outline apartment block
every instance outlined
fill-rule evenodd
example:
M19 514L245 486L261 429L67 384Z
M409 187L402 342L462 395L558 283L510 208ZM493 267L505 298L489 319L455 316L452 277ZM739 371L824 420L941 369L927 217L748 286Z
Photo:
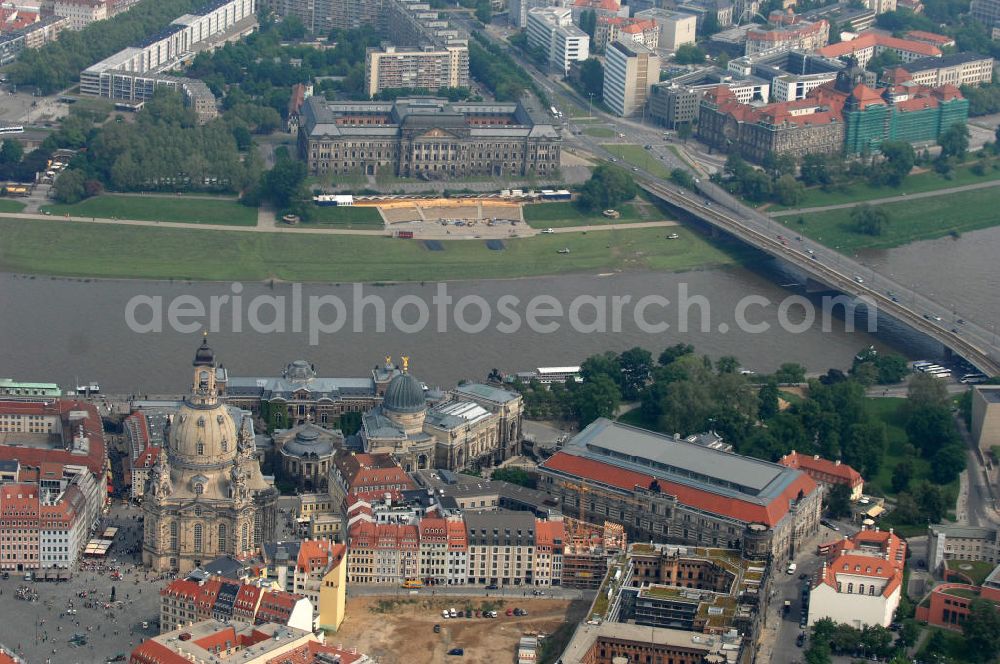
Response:
M795 50L812 51L825 47L829 40L829 23L825 18L812 22L803 20L793 14L785 14L773 11L769 19L773 27L767 28L762 27L749 30L746 34L745 55L751 55L762 53Z
M80 30L94 22L109 18L108 0L56 0L53 7L54 15L66 17L69 21L70 29L75 30Z
M971 17L986 26L992 27L1000 21L1000 0L972 0L969 8Z
M927 560L928 570L939 571L951 561L981 561L993 564L1000 564L1000 538L997 530L988 528L964 526L956 526L940 524L928 527L928 553Z
M531 9L553 6L552 0L508 0L507 8L510 25L519 28L526 28L528 13Z
M564 75L568 73L571 63L589 59L590 36L573 24L572 10L568 8L541 7L532 9L528 12L527 27L528 44L546 52L550 69Z
M365 90L370 98L387 89L420 88L435 92L440 88L469 87L469 54L466 44L456 44L440 49L398 49L394 46L386 45L378 49L368 49L366 56L366 71Z
M603 96L605 104L616 114L622 117L628 117L642 110L646 103L652 85L659 82L660 58L650 49L640 46L630 46L616 42L609 45L606 54Z
M860 499L863 491L864 481L861 475L849 465L843 463L839 460L830 461L817 455L802 455L793 450L790 454L782 456L778 462L787 467L801 470L807 474L827 491L838 485L847 486L852 501Z
M154 88L156 78L194 57L196 52L216 48L230 41L241 38L256 28L255 0L216 0L201 9L198 13L180 16L160 33L135 46L127 48L85 69L80 76L82 94L128 101L140 100ZM121 80L114 80L114 74L122 74Z
M658 8L652 8L635 13L636 18L654 20L659 27L659 47L667 51L675 51L682 45L695 43L696 33L697 17L692 14Z
M899 66L915 84L936 87L948 84L958 87L965 85L973 86L992 82L995 62L992 57L967 52L918 59Z

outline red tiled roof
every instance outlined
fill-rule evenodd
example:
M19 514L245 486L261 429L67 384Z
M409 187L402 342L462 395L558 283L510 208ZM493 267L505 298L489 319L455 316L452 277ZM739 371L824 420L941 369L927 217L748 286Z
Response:
M622 28L622 32L630 34L636 34L655 29L657 26L656 22L650 19L645 20L639 20L631 23Z
M620 4L614 0L574 0L574 7L583 8L598 9L615 12L620 9Z
M26 402L0 401L0 414L10 414L59 416L62 421L64 434L69 441L78 433L78 428L82 426L84 435L89 439L89 453L85 455L74 454L70 451L61 449L47 449L8 445L0 445L0 460L18 460L23 465L39 466L42 462L52 462L76 465L85 465L97 477L102 476L105 460L105 444L101 418L95 406L89 403L72 400L60 400L52 402ZM88 415L84 418L69 420L72 411L83 411Z
M918 30L912 30L905 33L905 37L912 40L920 41L942 46L950 45L956 43L953 38L948 36L930 32Z
M154 640L150 639L140 644L131 652L130 661L131 664L189 664L189 660L162 644Z
M868 32L860 35L855 39L826 46L818 50L819 54L826 57L836 58L878 46L916 53L925 56L939 56L943 53L938 47L924 42L901 39L879 33Z
M862 476L849 465L831 461L817 456L801 455L794 451L782 457L779 463L791 468L803 469L807 472L811 471L838 478L853 488L864 481Z
M763 505L733 497L724 496L700 489L657 479L662 492L676 496L680 502L712 513L730 517L748 523L759 522L773 527L788 513L791 501L795 500L800 492L807 495L816 489L816 483L802 472L782 493L768 504ZM543 463L542 467L566 473L570 475L602 482L631 492L638 486L645 488L650 486L654 478L649 475L619 468L605 463L560 451Z
M322 664L333 660L338 655L340 664L353 664L365 656L357 652L346 650L314 641L311 641L296 648L268 660L265 664ZM320 655L326 655L325 659L320 659Z

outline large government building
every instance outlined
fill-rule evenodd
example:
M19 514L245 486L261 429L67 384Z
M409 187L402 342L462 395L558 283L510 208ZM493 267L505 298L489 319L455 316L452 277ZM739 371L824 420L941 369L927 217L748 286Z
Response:
M341 415L348 412L363 413L378 405L391 380L400 372L387 356L383 365L375 365L368 377L325 378L318 376L314 365L304 360L296 360L288 364L278 377L229 377L224 369L219 369L217 381L219 392L229 404L251 412L279 428L290 427L305 423L315 423L328 428L335 426Z
M665 541L742 550L744 557L786 560L798 553L803 542L818 531L822 492L808 475L798 470L602 419L593 422L538 468L540 488L558 499L565 514L591 524L610 520L622 524L631 541Z
M561 138L546 113L531 107L532 102L450 102L444 99L427 97L400 98L394 102L332 102L314 95L304 103L299 132L299 151L311 174L335 174L358 173L373 175L387 169L393 176L436 180L476 175L503 176L549 176L559 167Z
M195 354L192 391L172 415L166 450L158 455L143 504L144 522L143 563L156 571L178 570L184 572L223 555L241 557L258 550L263 542L272 541L275 536L277 492L265 482L255 456L253 427L251 417L220 401L216 381L219 371L213 351L204 341Z

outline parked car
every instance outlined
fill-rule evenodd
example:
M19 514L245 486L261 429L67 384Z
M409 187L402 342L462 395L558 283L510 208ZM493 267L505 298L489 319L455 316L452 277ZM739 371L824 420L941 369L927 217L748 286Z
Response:
M805 640L805 634L801 632L800 632L796 639L796 645L801 648L804 644Z
M497 584L493 583L486 586L487 591L488 590L498 590L499 588Z
M491 618L497 618L498 616L498 615L497 611L493 610L495 611L490 611L489 614Z
M455 608L451 608L449 611L450 618L456 618L457 616L457 612Z
M510 608L508 608L505 613L505 615L509 617L510 616L514 615L514 609Z
M450 617L450 613L447 609L443 609L441 613L442 617L446 619Z
M440 633L441 631L441 625L439 624L435 624L433 628L434 633Z
M447 653L448 655L453 656L464 656L464 648L451 648Z

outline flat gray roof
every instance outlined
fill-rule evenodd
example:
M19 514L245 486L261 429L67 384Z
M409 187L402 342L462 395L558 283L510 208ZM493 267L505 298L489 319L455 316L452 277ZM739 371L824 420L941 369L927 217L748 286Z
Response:
M677 481L700 484L714 489L727 489L753 496L760 496L780 493L795 472L781 465L709 448L659 433L625 425L602 418L597 420L571 439L563 451Z

